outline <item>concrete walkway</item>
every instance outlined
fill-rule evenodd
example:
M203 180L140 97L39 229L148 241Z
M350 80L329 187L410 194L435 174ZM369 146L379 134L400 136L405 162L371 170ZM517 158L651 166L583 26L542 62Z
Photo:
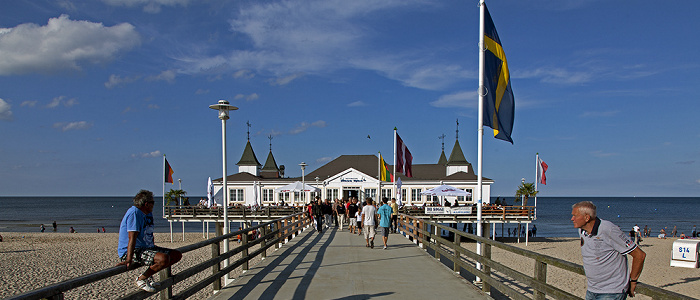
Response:
M358 235L332 228L326 229L320 235L310 228L235 280L210 299L214 300L231 299L480 299L492 299L473 286L399 234L390 234L387 250L382 249L381 237L377 236L374 249L366 248L364 238Z

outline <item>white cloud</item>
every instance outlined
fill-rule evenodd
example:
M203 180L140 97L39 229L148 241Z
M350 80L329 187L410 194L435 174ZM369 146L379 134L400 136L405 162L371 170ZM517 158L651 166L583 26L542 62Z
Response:
M424 89L441 89L466 78L476 78L475 72L450 62L435 62L441 60L441 53L435 53L435 48L414 50L422 47L406 47L399 54L394 47L386 47L373 42L379 33L358 20L365 19L369 21L384 20L387 14L397 14L403 8L422 9L433 4L420 0L387 0L383 1L365 0L348 1L342 0L308 0L304 1L252 2L239 10L230 23L231 29L237 37L247 38L246 42L251 44L251 49L235 50L227 55L216 55L209 57L186 57L179 60L189 64L186 71L195 73L207 71L231 69L236 70L233 78L248 78L254 73L277 78L269 82L273 85L285 85L299 78L301 74L327 76L340 69L356 69L373 71L408 86Z
M66 99L65 100L66 96L60 96L52 99L50 103L46 105L46 108L54 108L60 106L58 105L62 105L66 107L70 107L78 104L78 102L76 98Z
M350 107L363 107L368 105L364 102L360 100L361 101L356 101L348 104L347 106Z
M131 154L131 158L148 158L161 157L162 155L162 153L158 150L146 153Z
M275 80L270 80L270 84L274 86L281 86L286 85L293 81L294 80L303 76L305 74L299 73L295 73L297 74L292 74L284 77L273 79Z
M84 121L80 121L76 122L70 122L66 123L62 122L58 122L53 124L53 128L59 129L62 131L78 130L82 130L91 128L94 124Z
M293 134L292 135L301 133L307 130L312 127L322 128L327 126L326 122L322 120L321 120L311 123L303 122L299 124L295 129L290 130L289 134Z
M150 76L145 79L147 81L165 81L169 83L173 83L176 76L176 72L173 70L166 70L155 76Z
M5 101L1 98L0 99L0 120L8 121L12 121L13 119L13 113L11 110L11 105Z
M254 77L255 75L256 74L249 70L238 70L240 71L236 71L233 75L233 77L237 79L241 78L246 79L250 79Z
M120 85L133 82L141 78L139 77L141 76L126 77L122 78L121 76L112 74L110 76L108 81L104 83L105 87L109 89L110 89L119 85Z
M512 78L539 78L541 82L563 84L581 84L589 82L593 80L594 76L594 72L578 71L572 71L561 68L550 68L542 67L534 70L513 72Z
M70 20L68 15L62 15L57 18L51 18L45 26L29 23L21 24L13 28L0 28L0 50L3 54L0 58L0 75L22 74L29 73L47 73L65 70L80 70L83 65L90 64L103 64L112 60L118 55L131 49L140 44L140 37L133 25L126 23L118 24L107 28L101 23Z
M26 100L28 101L24 101L19 105L22 107L35 107L37 105L38 101L34 100Z
M430 103L431 106L442 108L458 107L459 108L474 108L478 107L478 95L476 91L462 91L455 93L441 96L439 99Z
M149 13L159 13L161 10L161 6L175 6L179 5L183 7L187 6L191 0L101 0L106 4L114 6L137 7L143 6L143 11Z
M249 95L239 94L238 94L233 98L236 100L244 99L247 101L253 101L259 99L259 95L257 93L253 93Z

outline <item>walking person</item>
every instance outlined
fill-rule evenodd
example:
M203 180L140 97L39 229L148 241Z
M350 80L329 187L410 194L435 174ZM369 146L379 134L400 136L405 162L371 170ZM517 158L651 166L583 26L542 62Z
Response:
M336 200L337 206L336 204L337 221L339 224L339 230L342 231L343 229L343 224L345 223L346 209L346 208L343 202L339 199Z
M369 196L366 200L366 205L363 206L361 215L363 222L363 230L364 236L366 240L366 247L374 248L374 240L376 233L375 229L376 219L376 209L374 205L372 205L372 200Z
M325 226L326 228L330 228L332 221L331 217L333 212L332 211L333 209L330 203L329 199L325 199L325 201L322 205L322 209L324 218Z
M159 284L153 281L152 276L159 271L171 266L181 260L183 254L177 250L159 247L154 244L154 220L152 212L154 207L153 193L146 190L141 190L133 199L134 204L125 214L120 225L118 247L118 255L121 261L118 265L126 265L127 269L131 269L134 263L149 266L141 275L136 278L136 285L143 290L149 292L155 292Z
M324 222L323 218L324 214L323 209L323 205L320 196L316 196L316 200L315 204L313 204L312 208L312 212L314 216L314 218L316 222L316 228L319 233L321 233L323 228L323 222Z
M587 278L587 285L586 300L601 299L616 299L621 300L626 299L627 295L634 297L638 279L642 271L646 254L637 245L634 241L621 231L619 227L608 221L597 218L596 213L596 207L591 201L583 201L572 205L572 221L575 228L578 228L581 241L581 250L585 274ZM631 269L628 269L627 254L632 257Z
M358 212L358 208L356 204L356 200L355 200L351 198L347 207L347 215L349 223L349 228L350 232L354 234L356 229L359 231L359 227L357 226L356 225L356 213Z
M397 233L398 223L398 218L399 208L395 198L392 198L391 201L392 214L391 217L391 228L393 233Z
M382 249L387 249L387 243L390 230L391 222L393 211L390 205L388 205L388 200L385 196L382 200L383 204L377 211L379 215L379 232L382 237L384 248ZM395 198L394 201L395 203Z

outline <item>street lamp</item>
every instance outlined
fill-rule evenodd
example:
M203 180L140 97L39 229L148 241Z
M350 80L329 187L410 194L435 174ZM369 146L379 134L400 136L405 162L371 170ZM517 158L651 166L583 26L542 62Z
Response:
M229 111L238 109L237 107L230 105L228 101L219 99L218 104L210 105L209 108L219 111L218 118L222 120L222 152L223 178L223 202L224 224L224 234L230 233L227 207L228 207L227 175L227 166L226 143L226 122L229 118ZM229 239L224 239L224 253L229 252ZM224 267L229 266L229 261L227 258L224 263ZM225 276L225 281L228 281L228 273Z
M298 165L301 167L302 173L302 193L301 195L302 199L302 203L304 199L304 198L305 180L305 169L307 165L305 162L303 162Z

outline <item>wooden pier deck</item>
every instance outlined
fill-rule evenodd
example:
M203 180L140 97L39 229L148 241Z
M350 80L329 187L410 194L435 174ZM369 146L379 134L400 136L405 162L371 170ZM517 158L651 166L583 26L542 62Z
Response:
M213 296L210 300L237 299L444 299L491 299L488 295L453 272L400 234L389 234L388 249L383 250L381 237L377 235L374 249L366 248L364 236L331 228L326 229L320 234L308 227L301 235L234 280Z

